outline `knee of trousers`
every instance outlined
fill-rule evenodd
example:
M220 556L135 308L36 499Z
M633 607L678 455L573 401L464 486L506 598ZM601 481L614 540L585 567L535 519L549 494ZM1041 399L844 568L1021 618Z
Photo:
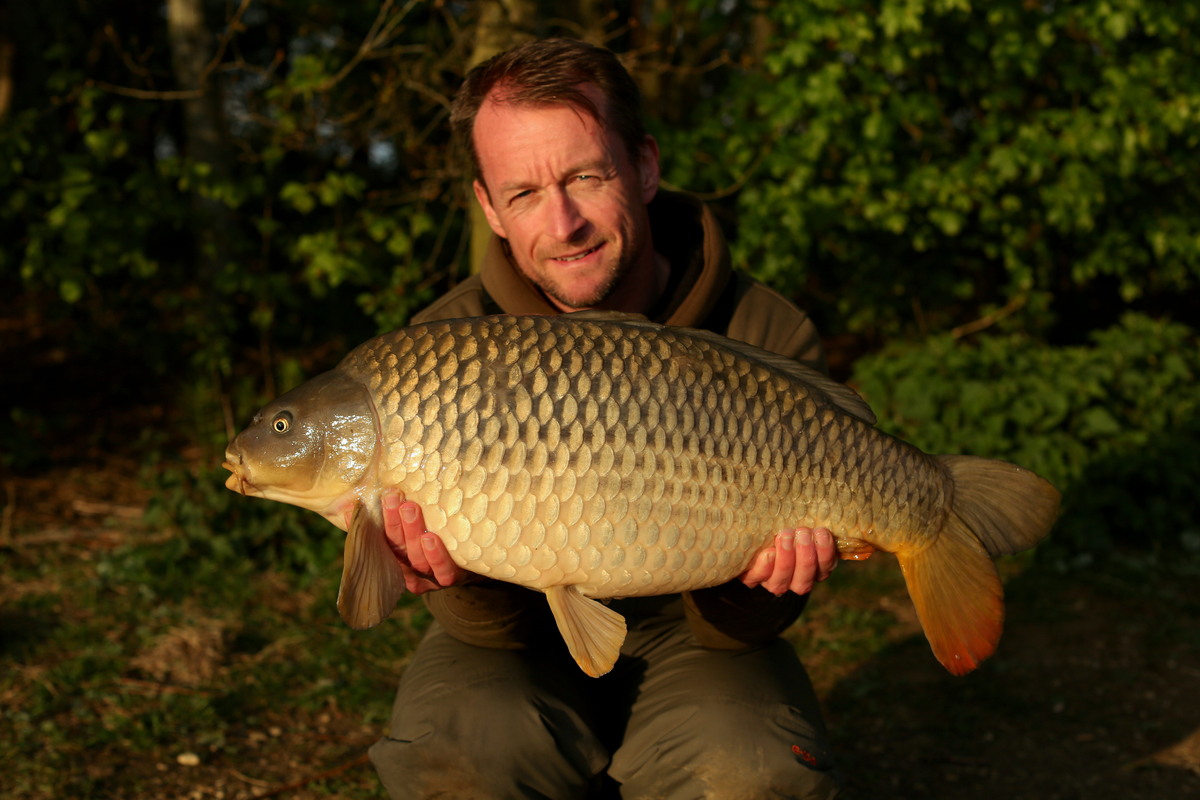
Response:
M622 785L622 797L689 798L720 798L724 800L765 800L769 798L798 798L826 800L838 796L840 784L820 723L807 719L799 710L786 706L772 710L735 703L699 703L674 710L642 731L629 731L622 747L615 754L610 772Z
M476 798L579 797L604 769L609 757L576 710L505 684L466 686L426 706L396 707L388 734L370 749L371 761L393 800L400 798L467 797Z

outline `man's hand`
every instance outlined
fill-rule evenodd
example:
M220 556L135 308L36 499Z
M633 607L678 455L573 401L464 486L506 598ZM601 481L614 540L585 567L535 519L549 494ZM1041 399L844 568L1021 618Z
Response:
M834 538L828 529L799 528L792 530L784 530L776 535L774 545L763 549L739 579L749 587L761 586L778 597L789 591L802 595L811 592L816 583L827 579L837 565L838 555Z
M382 496L382 506L386 535L393 550L401 564L408 591L418 594L465 582L472 575L453 562L444 544L438 536L426 530L423 512L417 503L403 500L402 496L397 490L389 490Z

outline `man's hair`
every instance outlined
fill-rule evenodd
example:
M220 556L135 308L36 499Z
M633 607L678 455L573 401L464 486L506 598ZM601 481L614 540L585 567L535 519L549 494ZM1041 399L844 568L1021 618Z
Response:
M536 106L567 105L585 113L619 136L635 164L646 133L640 114L640 93L636 84L615 55L607 49L569 38L551 38L526 43L492 57L470 70L452 103L450 119L453 134L469 154L477 177L482 175L472 130L479 110L491 91L497 90L494 100L505 103ZM581 89L584 84L592 84L599 88L605 100L605 108L598 108Z

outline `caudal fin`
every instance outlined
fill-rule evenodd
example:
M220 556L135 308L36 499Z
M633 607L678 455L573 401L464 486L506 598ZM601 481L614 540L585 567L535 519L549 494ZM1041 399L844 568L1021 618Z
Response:
M937 456L954 479L953 503L941 531L931 544L919 550L898 550L896 554L914 604L935 657L955 676L969 672L995 651L1003 628L1003 590L991 557L1014 553L1033 546L1048 533L1058 513L1059 493L1048 482L1027 470L1003 462L965 456Z
M992 556L1009 555L1032 547L1048 534L1058 515L1060 495L1053 485L1030 470L1002 461L962 455L941 455L935 457L949 472L954 482L954 509Z

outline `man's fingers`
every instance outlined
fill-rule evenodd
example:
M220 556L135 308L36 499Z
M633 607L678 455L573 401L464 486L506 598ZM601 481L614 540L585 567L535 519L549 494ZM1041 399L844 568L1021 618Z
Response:
M785 531L776 535L775 546L776 554L772 574L762 583L763 587L776 596L780 596L789 590L796 564L796 550L794 534L790 531Z
M406 549L403 526L400 510L403 498L398 491L389 491L384 493L381 502L386 536L393 549L402 558Z
M793 540L795 555L795 568L791 577L789 587L794 593L803 595L811 592L817 579L818 565L818 559L813 530L806 528L796 529Z
M408 501L400 504L398 509L403 533L404 549L410 565L415 572L425 574L430 573L430 565L422 543L422 539L426 532L423 513L419 505L414 502Z
M837 566L839 559L836 541L831 532L826 529L818 528L813 533L817 560L819 568L817 577L817 581L823 581L828 578Z
M740 577L741 582L750 588L754 588L762 584L772 574L775 558L775 548L772 546L761 551L757 554L749 567Z
M426 562L429 564L429 572L440 586L451 586L461 578L462 571L452 559L447 549L441 539L433 533L426 533L420 538Z
M839 556L835 539L828 529L799 528L794 530L784 530L776 535L773 545L761 551L740 578L741 582L752 588L760 585L765 589L778 596L790 591L799 594L809 594L817 582L825 580L836 566Z
M462 582L471 576L454 562L441 539L435 534L427 530L423 512L419 504L406 500L398 490L389 490L382 495L381 502L386 536L400 564L407 590L416 595Z

